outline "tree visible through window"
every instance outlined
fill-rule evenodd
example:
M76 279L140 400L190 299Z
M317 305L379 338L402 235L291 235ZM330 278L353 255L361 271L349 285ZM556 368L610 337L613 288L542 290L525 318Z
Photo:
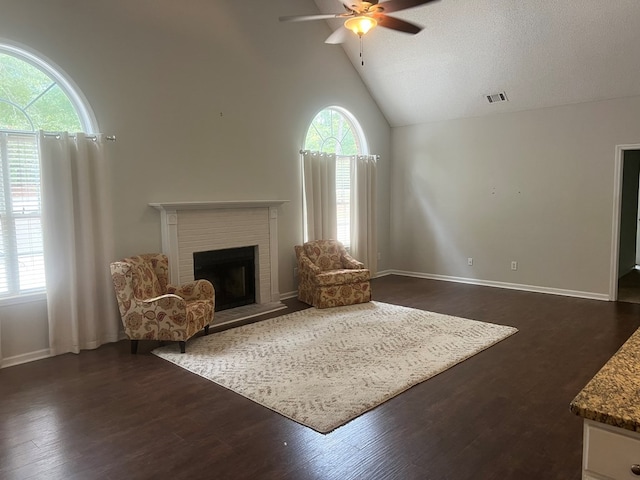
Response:
M55 80L37 68L23 60L7 54L0 53L0 129L7 131L27 131L31 132L40 129L48 131L69 131L73 132L82 130L79 116L68 97Z
M364 138L355 118L347 111L338 107L328 107L317 114L311 123L306 136L304 149L308 150L336 154L336 189L337 223L337 238L347 249L351 246L351 170L352 166L351 156L363 153Z
M60 83L54 79L55 72L46 72L29 61L31 55L25 53L24 59L17 54L4 53L0 44L0 298L42 291L45 285L41 221L40 168L36 134L37 130L54 131L83 131L79 114Z

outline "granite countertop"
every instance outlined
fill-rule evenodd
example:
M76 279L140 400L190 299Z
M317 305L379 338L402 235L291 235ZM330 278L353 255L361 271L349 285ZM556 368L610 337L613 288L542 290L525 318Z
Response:
M570 410L574 413L587 419L630 430L640 432L640 329L638 329L603 367L573 400L570 404Z

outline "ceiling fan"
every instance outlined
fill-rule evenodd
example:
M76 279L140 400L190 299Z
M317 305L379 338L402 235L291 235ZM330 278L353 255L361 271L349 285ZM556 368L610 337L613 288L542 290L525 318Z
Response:
M341 0L346 12L327 14L281 16L279 20L285 22L291 22L340 18L345 19L344 27L361 37L377 25L386 28L411 34L418 34L424 27L387 15L387 14L433 2L434 0L390 0L379 2L375 0L370 1L352 0ZM345 34L346 30L340 28L330 35L324 43L339 44L346 40Z

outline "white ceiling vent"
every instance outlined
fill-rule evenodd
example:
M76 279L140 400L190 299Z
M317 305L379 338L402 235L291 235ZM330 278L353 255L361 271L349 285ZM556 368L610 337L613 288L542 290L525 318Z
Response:
M505 92L500 92L498 93L486 95L487 101L490 103L497 103L507 101L509 101Z

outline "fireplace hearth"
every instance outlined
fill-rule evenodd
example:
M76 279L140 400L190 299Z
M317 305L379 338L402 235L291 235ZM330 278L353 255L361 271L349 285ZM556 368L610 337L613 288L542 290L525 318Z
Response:
M194 279L207 279L215 286L215 311L221 311L255 303L256 299L255 276L255 254L256 246L213 250L193 253Z

